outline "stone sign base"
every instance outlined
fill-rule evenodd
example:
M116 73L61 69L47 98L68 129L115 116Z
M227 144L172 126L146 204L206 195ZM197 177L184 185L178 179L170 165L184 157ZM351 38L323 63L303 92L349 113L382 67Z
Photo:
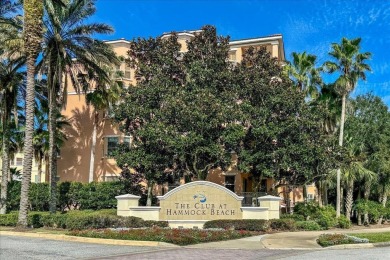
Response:
M241 207L241 202L243 198L222 186L211 182L203 181L196 181L179 186L163 196L158 196L160 203L160 207L152 207L138 206L139 196L129 194L117 196L118 203L117 206L117 214L121 216L130 216L139 217L145 220L168 221L171 228L203 228L204 223L211 220L228 219L279 219L280 199L282 198L273 196L267 196L259 197L260 207Z

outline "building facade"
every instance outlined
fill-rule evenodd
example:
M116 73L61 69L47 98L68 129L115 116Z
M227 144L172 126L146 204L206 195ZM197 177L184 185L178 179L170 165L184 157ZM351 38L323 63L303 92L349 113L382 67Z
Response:
M101 181L112 181L118 178L121 170L111 156L111 153L119 143L130 143L131 137L121 133L118 126L107 116L103 113L99 113L98 128L97 126L95 154L91 149L95 114L94 107L86 105L85 95L69 90L67 100L67 106L61 113L69 119L70 125L66 130L67 140L61 149L61 154L58 160L58 175L60 181L76 181L80 182ZM233 153L233 164L226 172L216 168L208 174L207 181L219 184L246 198L245 204L251 204L253 195L252 180L250 174L239 172L236 167L236 157ZM268 52L282 63L285 59L282 35L271 35L271 36L230 41L229 61L234 62L241 62L243 54L248 47L265 47ZM130 87L136 85L135 72L124 61L116 69L122 72L124 84ZM127 58L130 42L124 39L109 41L105 43L111 45L117 56ZM291 197L291 201L302 201L302 188L284 187L277 191L284 197ZM198 31L186 31L177 34L180 45L183 52L187 51L187 42L191 40ZM271 189L273 183L272 179L263 180L260 190L255 192L265 193ZM159 186L156 191L159 195L163 195L170 189L166 186ZM315 188L309 188L308 192L309 196L316 197ZM162 38L170 36L168 34L164 34ZM90 161L94 161L93 166Z

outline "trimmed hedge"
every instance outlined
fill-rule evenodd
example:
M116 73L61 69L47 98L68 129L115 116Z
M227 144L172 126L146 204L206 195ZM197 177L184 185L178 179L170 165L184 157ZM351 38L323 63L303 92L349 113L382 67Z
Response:
M116 181L112 182L99 182L85 183L85 184L78 182L59 182L57 188L57 210L64 211L74 209L90 209L95 210L116 208L117 204L115 196L127 193L125 186L122 182ZM47 183L32 183L29 192L29 211L49 211L49 187ZM21 182L17 181L10 181L8 185L8 190L7 211L14 211L19 209ZM143 194L134 194L138 196Z
M140 218L134 217L125 217L114 215L113 216L112 211L72 211L68 213L63 213L51 214L47 212L30 212L28 215L28 225L35 228L41 227L60 228L68 229L72 230L89 229L93 228L97 229L104 228L117 228L121 227L128 228L155 227L155 226L162 227L168 227L168 223L165 221L145 221ZM0 226L16 226L18 218L18 212L13 212L5 215L0 215Z
M183 229L169 229L154 228L150 229L135 229L118 231L114 230L92 230L72 231L67 234L74 236L76 236L110 239L131 240L156 241L171 243L184 246L185 245L195 244L205 242L219 241L246 237L259 234L258 232L246 231L224 230L205 230Z
M243 220L217 220L209 221L204 224L204 228L207 229L216 228L228 230L238 230L257 231L261 231L266 232L269 228L269 222L266 220L250 219L247 219Z

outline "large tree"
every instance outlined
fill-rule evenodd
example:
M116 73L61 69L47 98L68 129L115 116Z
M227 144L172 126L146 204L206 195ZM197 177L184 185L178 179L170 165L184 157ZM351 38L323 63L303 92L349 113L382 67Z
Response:
M124 102L120 102L115 111L115 118L122 123L122 129L125 134L132 136L131 147L122 146L121 150L114 156L119 166L124 167L126 164L140 174L146 179L148 187L148 194L147 205L151 206L152 191L153 185L163 176L166 169L171 168L174 157L172 143L175 136L174 126L170 123L177 119L175 115L171 115L168 109L171 101L184 81L184 76L180 62L180 46L174 33L171 37L165 38L136 39L130 43L129 60L129 65L136 69L137 86L128 88L127 92L123 94Z
M320 119L322 114L314 105L310 106L305 101L306 94L294 86L289 79L285 77L276 59L272 58L264 49L257 50L251 47L243 56L243 61L238 65L236 73L239 78L239 94L236 107L239 112L238 125L234 126L237 136L242 135L241 143L233 140L238 145L235 149L238 155L238 166L240 170L251 174L255 181L255 192L261 179L267 177L274 178L277 185L303 185L313 181L315 176L313 170L318 164L317 157L324 158L333 156L332 150L326 150L330 147L325 141L320 130Z
M363 53L360 52L360 46L361 38L351 39L343 38L340 44L336 43L332 43L332 50L329 54L334 61L329 61L324 64L326 70L330 73L337 72L339 76L334 84L336 90L342 99L342 107L340 119L339 146L343 146L345 117L346 113L346 104L348 96L354 89L360 79L366 80L365 73L371 70L370 66L364 62L371 57L371 53L367 52ZM341 194L340 195L341 172L339 168L337 171L337 188L336 211L337 218L340 216Z
M46 14L44 19L45 31L43 45L45 46L39 66L47 76L49 111L49 157L51 200L50 201L50 211L55 213L56 209L57 155L56 146L56 116L61 106L66 106L66 93L71 82L76 91L88 90L89 86L86 80L81 79L89 78L98 76L100 80L109 82L109 77L103 67L117 62L117 58L110 46L99 40L94 39L93 35L97 33L105 34L113 32L113 29L108 25L97 23L87 23L87 19L96 12L93 0L71 0L66 2L66 7L59 3L45 2Z

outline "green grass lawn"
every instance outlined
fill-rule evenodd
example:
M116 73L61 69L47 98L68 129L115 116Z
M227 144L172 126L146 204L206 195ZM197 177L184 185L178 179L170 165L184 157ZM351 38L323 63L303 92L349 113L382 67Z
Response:
M380 233L367 233L353 234L349 234L349 235L361 238L365 238L369 239L369 242L372 243L386 242L390 242L390 232L382 232Z

